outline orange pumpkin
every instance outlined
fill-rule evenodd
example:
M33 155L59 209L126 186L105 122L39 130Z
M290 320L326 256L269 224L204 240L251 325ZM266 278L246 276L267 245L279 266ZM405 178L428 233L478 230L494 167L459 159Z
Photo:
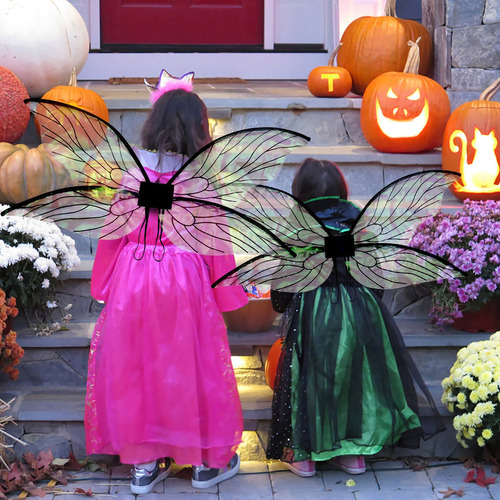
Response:
M280 338L275 341L271 347L266 360L265 367L265 378L266 382L271 389L274 390L275 378L279 360L282 350L283 344L283 340L284 339Z
M310 73L307 80L308 89L314 96L321 97L343 97L349 93L352 86L352 80L348 70L344 68L334 66L335 57L342 44L339 44L330 57L327 66L320 66L313 69Z
M5 67L0 66L0 142L7 142L12 143L18 140L23 134L27 128L30 116L30 112L23 100L29 97L27 90L24 85L14 73Z
M25 144L14 145L3 142L0 145L0 203L15 204L49 191L70 185L70 173L64 166L47 153L43 145L30 149Z
M418 39L416 43L410 42L413 50L409 53L408 64L404 72L388 72L377 77L368 85L362 100L360 116L361 129L367 141L379 151L393 153L410 153L431 150L441 145L444 131L450 112L450 103L446 91L435 81L427 77L413 73L418 66Z
M385 7L385 16L374 17L368 16L358 18L348 25L341 38L342 46L339 50L337 58L337 65L347 69L352 77L352 91L357 94L363 95L369 83L381 74L391 71L399 72L403 70L408 53L407 42L421 37L421 58L418 73L427 75L431 69L433 56L432 40L431 36L425 27L416 21L396 18L396 0L387 0Z
M109 123L109 111L105 102L102 97L93 90L77 86L76 73L74 68L68 85L61 85L54 87L45 93L42 97L44 99L56 101L74 106L96 115Z
M500 199L500 102L490 100L500 89L500 78L499 78L483 92L478 99L458 106L449 117L444 133L442 152L442 165L443 169L461 173L461 182L454 183L450 189L458 199L463 200L467 198L476 200L493 199Z

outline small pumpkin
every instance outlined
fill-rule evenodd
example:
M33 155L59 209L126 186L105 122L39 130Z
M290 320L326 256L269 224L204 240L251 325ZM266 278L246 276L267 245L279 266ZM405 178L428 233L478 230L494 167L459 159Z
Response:
M74 106L94 114L105 121L109 122L109 111L103 98L93 90L77 86L76 70L73 68L68 85L60 85L52 88L45 93L41 98L60 102Z
M342 46L339 50L337 60L337 65L347 69L352 77L352 91L357 94L363 95L369 83L378 76L389 71L402 71L409 52L407 44L408 40L415 40L420 37L421 59L417 73L427 75L432 67L433 53L431 36L426 27L416 21L396 18L396 0L386 0L384 16L366 16L356 19L348 25L341 38Z
M33 149L23 144L13 145L2 141L0 145L0 203L14 204L50 191L70 185L70 173L64 166L47 152L43 144Z
M461 173L461 181L453 184L450 189L458 199L463 200L467 198L476 200L493 199L500 199L500 102L491 100L500 89L500 77L476 99L458 106L451 114L447 122L444 133L442 152L442 165L443 169Z
M265 367L265 378L266 382L271 389L274 390L275 383L275 379L279 361L283 345L283 340L284 339L280 338L275 341L271 347L266 360Z
M412 48L408 56L407 64L403 72L388 72L378 76L369 84L363 96L360 114L360 121L362 132L369 144L379 151L391 153L413 153L431 150L441 145L444 131L450 112L450 103L446 91L435 81L425 76L416 74L419 61L418 38L416 42L408 42Z
M352 85L352 80L348 70L342 67L338 67L334 66L335 57L342 44L340 43L332 53L326 66L319 66L313 69L310 73L307 80L308 89L314 96L321 97L343 97L350 92Z
M10 69L0 66L0 142L7 142L12 143L18 140L23 134L28 126L30 115L29 109L24 102L29 96L25 87L16 75Z

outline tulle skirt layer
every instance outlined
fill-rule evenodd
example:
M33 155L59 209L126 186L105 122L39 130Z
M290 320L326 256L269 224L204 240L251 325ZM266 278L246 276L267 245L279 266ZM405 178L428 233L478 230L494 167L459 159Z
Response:
M283 350L280 357L273 401L273 415L267 452L268 458L280 459L286 447L294 450L296 460L326 460L339 455L367 455L376 453L384 447L393 445L418 447L421 438L429 437L443 428L431 396L408 353L394 320L379 299L369 291L361 287L321 287L314 291L297 295L291 305L290 318Z
M155 261L152 255L153 247L147 247L145 256L140 260L133 258L136 244L129 244L121 253L112 278L110 297L96 325L91 346L85 421L88 454L118 454L123 463L139 463L170 456L178 463L222 467L228 463L241 441L242 429L242 415L224 322L213 297L206 265L199 255L183 252L171 246L166 248L167 253L161 262Z

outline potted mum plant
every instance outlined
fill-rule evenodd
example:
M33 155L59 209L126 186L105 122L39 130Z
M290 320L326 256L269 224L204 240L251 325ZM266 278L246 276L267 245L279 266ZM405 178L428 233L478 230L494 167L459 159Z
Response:
M0 216L0 286L8 296L15 297L19 308L25 315L28 325L40 334L49 334L62 328L61 324L66 322L72 317L61 308L56 295L56 285L61 272L70 269L80 262L73 238L63 234L54 223L42 221L31 217L7 216ZM54 317L56 313L60 314L60 322ZM6 207L0 205L0 212Z
M16 367L19 363L24 354L24 350L18 345L16 332L12 331L12 320L18 313L16 306L16 301L14 297L7 298L6 294L0 287L0 370L14 380L18 378L19 371Z
M493 456L498 456L496 449L500 436L500 406L498 402L500 393L500 332L496 332L486 341L474 342L459 350L456 361L450 371L450 375L442 381L443 394L442 401L450 412L454 414L453 424L458 442L466 449L472 446L487 447Z
M424 221L419 227L412 241L411 245L445 258L468 274L464 277L451 280L440 280L431 286L431 294L432 306L429 315L435 325L453 324L455 328L467 331L495 331L500 329L500 310L499 306L500 291L500 201L489 200L483 201L465 200L462 208L455 213L449 214L442 211Z

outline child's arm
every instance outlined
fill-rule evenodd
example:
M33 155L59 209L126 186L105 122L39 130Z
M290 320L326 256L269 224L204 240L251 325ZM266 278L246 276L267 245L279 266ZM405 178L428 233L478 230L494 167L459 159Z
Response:
M248 298L242 286L239 285L235 286L222 286L213 288L214 296L221 312L234 310L242 307L248 303ZM236 266L233 255L224 255L212 256L204 255L203 258L208 266L210 273L210 279L212 283Z
M106 240L99 240L93 266L91 281L91 294L94 299L106 302L109 295L109 281L116 264L119 254L128 241L126 236L118 239Z

